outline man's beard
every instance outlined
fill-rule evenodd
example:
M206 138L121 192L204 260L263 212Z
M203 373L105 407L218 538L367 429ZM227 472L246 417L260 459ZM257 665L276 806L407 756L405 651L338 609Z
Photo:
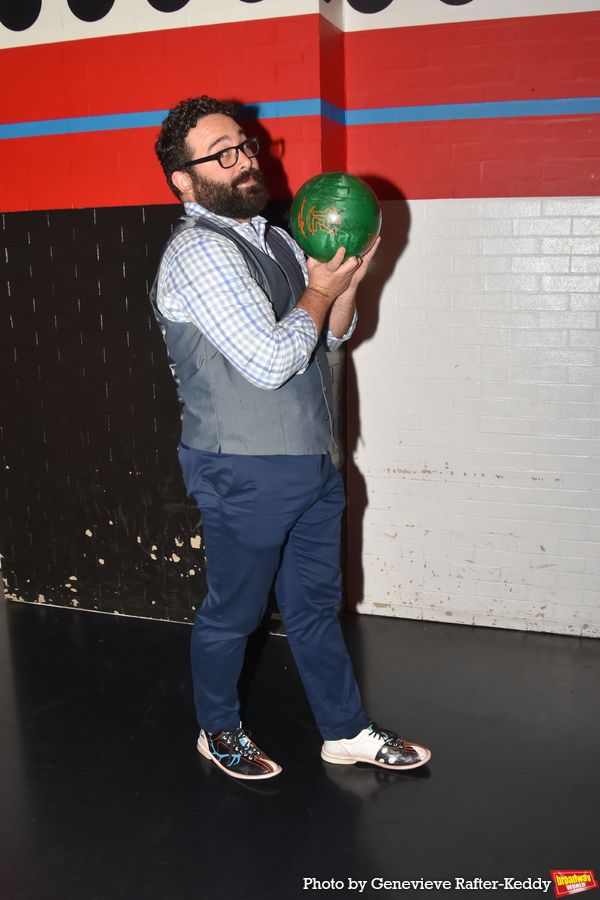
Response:
M190 171L195 202L217 215L238 219L246 219L251 218L263 211L269 199L262 173L260 169L247 169L240 173L233 181L228 183L214 182L205 178L192 168ZM250 179L254 179L256 183L243 189L237 187Z

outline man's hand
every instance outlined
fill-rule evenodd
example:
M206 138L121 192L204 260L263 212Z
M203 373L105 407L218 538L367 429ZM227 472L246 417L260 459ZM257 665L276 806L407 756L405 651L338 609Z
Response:
M365 276L369 267L370 263L374 256L382 239L378 237L371 249L361 257L358 258L358 264L353 273L348 289L354 289L355 292L359 284Z
M348 287L345 292L339 295L330 308L328 319L328 325L330 330L335 337L340 338L347 332L353 318L356 306L356 292L359 284L365 276L382 238L378 237L371 249L358 260L358 264L353 273Z
M352 307L350 322L352 319L354 308L353 304L357 286L363 278L378 242L363 258L352 257L345 259L345 248L339 248L334 257L327 262L323 263L309 257L307 261L309 284L305 292L295 305L307 311L315 323L317 330L321 333L330 310L337 304L340 297L345 297L347 301L341 304L344 309L339 316L334 316L334 322L339 329L347 317L346 310L349 300ZM345 334L346 328L339 336Z
M345 261L345 248L340 247L332 259L324 263L310 257L306 260L309 278L309 288L317 291L328 297L333 301L349 287L353 276L361 262L355 257L351 257Z

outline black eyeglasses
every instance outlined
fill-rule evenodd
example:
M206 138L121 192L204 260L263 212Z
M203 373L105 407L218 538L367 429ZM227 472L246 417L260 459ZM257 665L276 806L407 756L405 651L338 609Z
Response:
M257 137L253 137L234 147L226 148L214 154L188 162L183 164L183 168L215 160L225 169L235 166L238 161L240 149L250 159L255 157L259 151L259 142Z

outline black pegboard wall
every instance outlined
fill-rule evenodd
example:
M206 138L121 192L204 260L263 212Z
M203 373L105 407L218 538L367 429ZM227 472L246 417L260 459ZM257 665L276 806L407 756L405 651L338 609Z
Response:
M189 622L205 591L205 567L195 505L186 499L176 454L179 425L179 408L161 336L152 316L147 296L162 245L179 213L179 206L16 212L0 217L0 364L2 376L0 431L2 466L0 494L0 548L5 591L8 598Z
M205 565L197 508L186 497L176 451L179 432L179 407L163 341L151 311L148 296L162 246L180 212L179 205L9 213L0 216L0 370L3 378L0 399L0 548L5 594L12 599L146 617L190 621L206 592ZM331 355L338 446L333 459L341 470L345 465L345 349ZM285 203L273 202L268 218L285 226Z

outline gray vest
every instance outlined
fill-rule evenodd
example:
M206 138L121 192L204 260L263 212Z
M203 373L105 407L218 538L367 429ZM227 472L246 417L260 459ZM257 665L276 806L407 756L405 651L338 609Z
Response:
M291 377L285 384L274 390L258 388L245 378L216 348L194 324L166 319L156 305L158 276L150 293L150 299L168 350L169 361L182 405L182 442L193 448L206 451L250 455L301 455L326 453L332 433L333 417L329 406L333 397L330 371L326 352L321 336L306 372ZM195 226L225 235L241 252L253 277L271 301L278 322L288 313L305 290L304 275L285 239L268 226L266 239L277 262L232 230L201 217L195 218L184 216L178 222L162 253L183 229Z

